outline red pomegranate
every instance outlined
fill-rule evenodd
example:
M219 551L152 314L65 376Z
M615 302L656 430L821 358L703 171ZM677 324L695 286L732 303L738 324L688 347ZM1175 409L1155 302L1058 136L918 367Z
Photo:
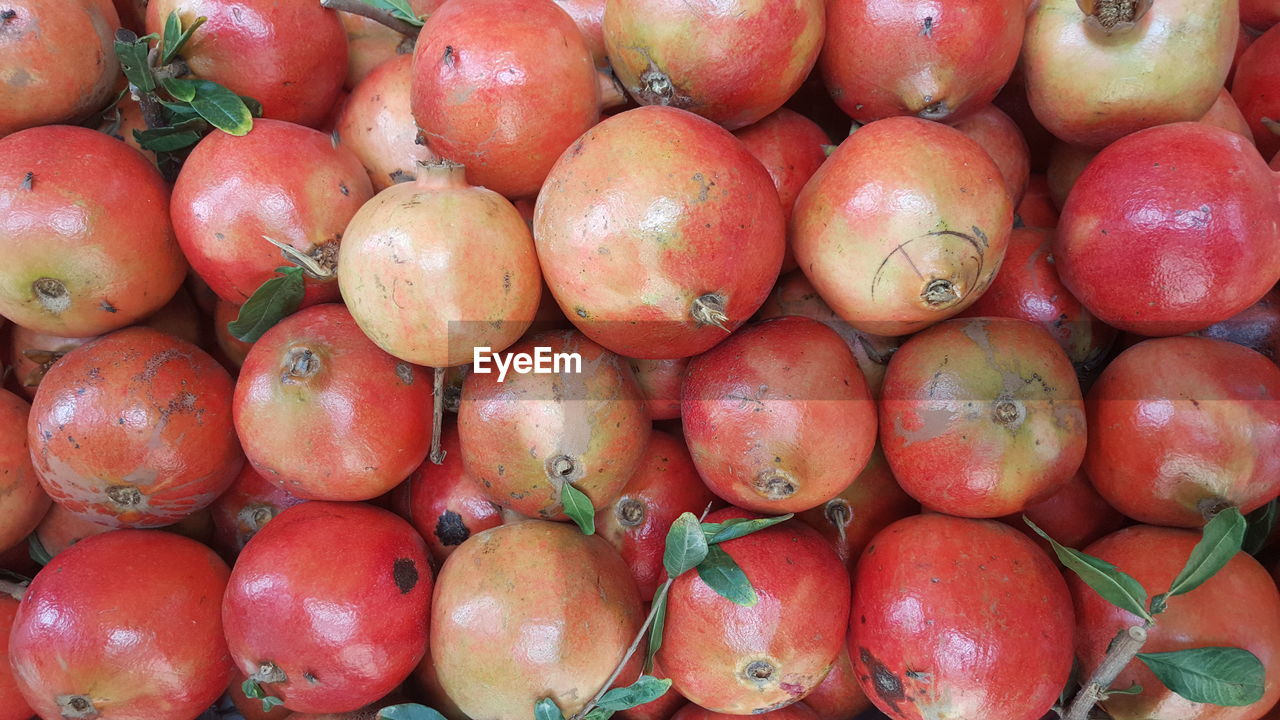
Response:
M1032 174L1028 184L1028 189L1016 210L1015 227L1019 218L1024 226L1051 229L1056 228L1059 218L1057 207L1050 197L1050 189L1046 176L1042 174Z
M680 418L680 390L689 361L688 357L669 360L629 359L629 364L645 399L645 404L649 417L654 420L667 420Z
M113 33L121 22L110 0L6 0L0 8L0 31L4 39L0 47L0 67L5 68L0 88L0 137L26 128L57 123L72 123L87 119L110 101L116 91L120 68L113 47Z
M439 574L431 615L432 659L442 689L471 718L526 718L538 700L550 697L567 717L580 710L608 678L638 631L642 621L640 600L626 565L610 545L599 536L586 536L570 525L530 519L476 533L453 552ZM636 673L628 671L618 679L628 685Z
M699 516L717 500L700 478L684 442L679 438L664 432L654 431L650 436L639 466L623 489L622 494L610 505L599 509L596 515L596 530L617 549L630 568L643 602L651 602L656 590L667 579L663 558L668 533L674 520L686 511Z
M285 509L304 501L263 478L250 464L246 463L232 484L210 507L215 528L214 545L225 557L234 558L254 535L268 522Z
M1264 567L1246 553L1238 553L1220 571L1191 592L1169 599L1168 608L1148 630L1142 653L1158 653L1210 646L1242 648L1254 654L1266 669L1265 692L1260 700L1243 708L1194 703L1168 690L1142 662L1134 659L1119 675L1111 686L1124 689L1136 683L1142 686L1142 692L1135 695L1115 694L1101 704L1111 717L1120 720L1246 720L1259 717L1280 698L1280 593ZM1183 567L1200 537L1196 532L1136 525L1107 536L1085 548L1085 552L1120 567L1152 594L1166 591ZM1119 632L1142 621L1105 600L1073 576L1069 580L1076 609L1076 646L1083 678L1092 673Z
M1126 0L1041 0L1029 15L1022 50L1028 96L1036 116L1055 136L1067 143L1100 148L1130 133L1157 125L1198 119L1212 106L1230 68L1239 30L1238 3L1234 0L1165 0L1143 3ZM1196 63L1185 63L1186 57L1197 57Z
M777 277L785 247L785 224L776 189L767 172L738 139L709 121L676 108L649 106L614 115L586 133L557 161L538 200L534 221L535 240L545 279L565 315L588 337L615 352L633 358L664 359L686 357L706 351L747 320L759 308Z
M603 35L603 20L605 8L605 0L555 0L556 4L560 6L573 20L582 34L597 66L607 67L609 63Z
M1099 320L1083 307L1059 279L1051 250L1053 231L1041 228L1018 228L1011 234L1003 268L983 295L963 313L961 317L1001 317L1016 318L1036 323L1048 331L1066 353L1080 377L1091 378L1105 361L1116 336L1116 331Z
M315 263L322 272L307 271L305 305L338 299L338 286L332 282L342 236L353 215L373 195L370 181L358 158L346 148L334 145L330 135L291 123L260 118L249 133L241 138L221 132L210 133L192 150L174 185L171 213L178 240L196 272L225 301L241 305L267 280L276 276L275 268L299 263L270 241L281 243Z
M828 35L820 62L824 79L834 99L846 113L862 124L892 116L912 115L938 121L958 119L991 102L1010 76L1016 63L1026 15L1025 0L990 0L981 4L957 0L831 0L828 4Z
M926 514L898 521L877 535L865 552L854 576L848 649L861 684L871 701L894 720L928 720L932 718L1000 718L1004 720L1039 720L1055 702L1066 683L1072 664L1072 602L1066 585L1054 564L1028 538L1000 523Z
M347 38L348 54L348 64L345 79L345 88L352 91L377 67L399 56L411 56L415 40L375 20L347 12L337 12ZM409 0L408 5L419 17L428 17L444 0Z
M1201 329L1234 315L1258 300L1280 279L1280 203L1274 174L1241 135L1199 123L1179 123L1135 133L1109 146L1098 155L1079 178L1065 206L1053 246L1054 263L1065 286L1098 318L1113 327L1148 336L1174 335Z
M522 355L532 358L544 347L546 360L541 367L546 372L510 373L502 380L493 366L474 367L465 380L457 417L465 470L482 485L491 500L526 516L563 520L561 496L566 482L585 493L597 509L613 504L641 462L651 426L642 395L624 360L572 330L537 333L511 347L506 361L512 363ZM571 357L576 354L581 359L576 365Z
M181 285L186 268L169 220L168 187L158 172L141 154L108 136L89 129L67 126L45 126L18 132L0 140L0 253L5 259L0 269L0 314L33 331L53 335L80 337L94 336L132 324L162 307ZM86 172L86 168L112 168L110 173Z
M601 100L599 81L588 44L570 16L550 0L462 0L444 3L432 14L419 35L413 61L412 111L434 152L467 168L467 181L510 197L535 196L558 156L599 119Z
M20 691L41 718L72 718L189 720L207 709L224 691L232 673L218 601L227 585L228 569L212 550L194 541L164 531L122 530L88 538L54 558L30 585L15 616L8 645L9 659Z
M958 130L916 118L892 118L865 125L843 142L807 184L797 200L792 221L792 245L801 269L836 313L859 330L878 335L898 336L914 332L962 311L980 295L1000 267L1012 222L1012 203L998 167L981 147Z
M312 2L282 3L270 0L151 0L147 6L146 31L162 35L169 15L176 11L186 29L200 16L208 19L182 48L181 57L194 76L219 83L241 95L250 96L262 104L265 117L315 127L320 123L341 92L347 69L347 38L337 13Z
M1046 330L1030 322L1009 318L975 318L947 321L909 339L890 362L881 399L880 438L887 460L902 488L930 509L964 517L993 518L1019 511L1057 492L1079 468L1085 452L1086 433L1084 403L1070 360Z
M1232 87L1232 96L1251 128L1259 150L1268 159L1280 151L1280 93L1275 89L1280 81L1280 32L1273 27L1253 42L1240 58Z
M335 132L342 144L357 156L368 172L374 191L380 191L396 183L415 179L419 164L435 161L435 155L420 137L410 108L410 92L412 55L397 55L375 68L353 90L338 116Z
M1238 133L1251 143L1254 143L1254 135L1246 119L1230 93L1224 88L1220 92L1213 106L1198 121Z
M1029 147L1018 126L1010 117L994 105L989 104L980 107L952 125L983 147L999 168L1010 196L1015 206L1020 203L1027 187L1030 171Z
M33 553L51 558L86 538L112 531L117 528L97 523L77 515L60 504L54 503L43 517L29 539Z
M1024 516L1028 518L1055 540L1068 547L1080 548L1130 523L1118 511L1113 508L1094 490L1085 473L1081 471L1073 475L1055 494L1044 500L1028 506L1021 512L1001 519L1016 529L1021 531L1052 555L1052 547L1025 523Z
M21 694L9 664L9 640L21 597L26 588L11 593L0 593L0 720L29 720L35 715L35 711L27 703Z
M856 361L839 334L814 319L784 316L749 326L691 362L682 387L681 412L685 437L699 474L714 493L739 508L770 514L804 511L825 503L847 488L866 464L876 439L876 408Z
M364 206L347 227L338 263L338 278L344 299L361 329L384 350L403 360L431 367L455 366L472 362L479 347L495 353L507 348L529 329L538 307L541 274L529 229L510 202L492 190L467 184L462 166L445 161L420 168L415 182L393 185Z
M778 0L766 3L743 0L727 0L713 6L688 3L677 0L609 0L605 5L603 32L611 66L628 93L642 105L664 105L692 111L733 131L756 122L778 109L795 93L815 63L823 44L825 25L824 0Z
M433 586L431 570L424 542L408 523L389 512L359 503L307 502L284 510L254 536L238 557L221 606L228 644L238 670L259 682L266 694L280 698L290 710L318 713L350 711L381 698L403 682L426 652L429 612ZM340 557L342 572L333 572L333 562Z
M210 356L192 344L149 328L135 327L115 332L81 346L61 359L46 375L32 408L28 431L33 463L41 484L55 501L89 520L116 527L155 527L170 524L208 505L229 486L244 462L232 422L232 380Z
M712 711L737 715L760 714L792 704L818 686L839 654L848 617L849 574L824 538L805 524L792 520L718 545L744 572L759 600L754 606L740 606L718 594L693 571L680 575L669 590L663 643L657 658L679 692L693 702ZM708 514L706 522L722 522L730 518L760 517L733 507Z
M0 551L6 550L19 544L34 530L50 507L50 499L41 487L30 458L26 431L30 407L23 399L5 390L0 390Z
M1194 334L1235 343L1257 351L1274 361L1280 360L1280 290L1273 289L1258 302L1235 315Z
M1128 349L1109 364L1090 391L1087 402L1089 439L1084 467L1098 492L1116 509L1140 522L1181 527L1202 526L1205 515L1230 504L1247 513L1280 495L1280 393L1280 368L1261 354L1230 342L1198 337L1149 339Z
M774 710L758 714L763 717L770 717L776 720L834 720L834 716L819 715L804 702L800 702ZM735 714L728 714L711 711L690 703L673 715L670 720L733 720L741 716Z

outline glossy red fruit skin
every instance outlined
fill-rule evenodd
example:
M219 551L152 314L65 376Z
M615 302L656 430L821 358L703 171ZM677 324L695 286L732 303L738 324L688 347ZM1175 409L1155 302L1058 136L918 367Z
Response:
M1051 560L1024 536L1000 523L928 514L900 520L877 535L862 557L854 577L849 652L862 687L875 706L895 720L923 720L936 717L997 718L1004 720L1038 720L1051 707L1067 681L1072 662L1073 610L1068 588Z
M88 538L57 556L31 583L15 618L9 641L9 658L23 696L42 718L67 718L57 699L60 695L88 697L101 720L189 720L210 706L224 692L232 672L218 602L227 584L228 567L212 550L192 540L157 531L123 530Z
M0 252L6 260L0 270L0 314L29 329L53 335L89 337L129 325L164 306L182 283L186 267L169 220L168 187L158 172L142 155L104 134L83 127L45 126L16 133L0 140ZM95 171L96 167L113 169L109 175Z
M1266 570L1248 554L1238 553L1216 574L1193 591L1170 599L1167 610L1147 632L1148 638L1141 651L1148 653L1167 652L1205 646L1240 647L1256 655L1266 669L1265 691L1260 701L1244 707L1226 707L1193 703L1171 692L1140 662L1131 662L1118 676L1114 687L1127 687L1136 682L1144 687L1140 695L1116 695L1101 704L1115 720L1244 720L1258 717L1280 697L1280 594ZM1140 525L1120 530L1086 547L1084 552L1119 566L1152 594L1168 589L1199 539L1199 533ZM1076 609L1076 647L1084 677L1094 671L1116 634L1142 620L1110 604L1073 576L1068 579Z
M44 489L55 501L89 520L116 527L156 527L170 524L208 505L230 485L244 462L232 423L232 381L223 368L196 346L149 328L133 327L102 336L66 355L47 373L32 407L28 429L33 465Z
M1233 316L1196 333L1197 335L1235 343L1259 352L1274 362L1280 359L1280 290L1273 289L1258 302Z
M152 0L147 7L146 31L161 34L170 12L177 11L185 29L199 17L208 18L183 48L181 56L196 76L219 83L239 94L252 97L263 105L264 117L315 127L320 123L341 92L347 71L347 38L337 13L320 7L318 3L282 3L271 0Z
M22 696L14 678L9 662L8 642L19 605L19 599L6 595L0 595L0 720L31 720L35 713Z
M464 468L462 448L456 423L447 422L442 431L441 447L445 455L440 465L426 459L409 477L397 492L401 494L399 498L407 511L406 516L425 540L432 557L438 567L466 539L477 533L502 524L502 508L487 498L480 485Z
M433 584L425 543L407 522L386 511L357 503L309 502L287 508L256 534L237 558L222 605L228 645L239 671L253 677L268 662L284 674L285 680L261 683L266 693L281 698L289 709L301 712L347 712L386 695L406 678L426 652L429 614ZM340 537L342 573L333 573L334 541Z
M24 399L0 388L0 551L6 550L19 544L35 529L48 510L51 502L38 480L30 458L26 428L31 407Z
M1273 128L1275 122L1280 122L1280 93L1275 89L1280 81L1280 32L1273 27L1252 42L1239 59L1232 87L1232 95L1251 128L1259 150L1266 159L1280 152L1280 137ZM1271 127L1264 121L1264 117L1273 122Z
M846 647L842 649L836 661L822 683L804 698L803 702L798 704L812 709L821 720L853 720L873 706L862 689Z
M1067 357L1045 329L1024 320L1005 318L953 319L908 339L890 363L881 400L880 438L888 462L903 489L929 508L961 517L992 518L1016 512L1055 493L1079 468L1085 452L1086 434L1084 404L1074 371Z
M642 601L650 603L656 590L667 578L663 562L666 538L672 524L684 511L699 516L717 500L700 478L684 442L679 438L664 432L654 431L650 435L641 463L616 501L596 513L596 531L615 547L627 563L635 579Z
M692 111L731 130L751 125L778 109L794 94L813 67L823 43L825 31L824 0L791 0L768 2L733 0L713 6L685 3L678 0L610 0L606 2L603 25L604 39L613 71L632 98L642 105L664 105Z
M1280 279L1280 231L1275 220L1280 214L1275 175L1240 135L1199 123L1181 123L1148 129L1119 140L1101 152L1078 179L1064 208L1053 247L1054 261L1065 286L1100 320L1117 328L1149 336L1173 335L1198 330L1232 316L1260 299Z
M784 316L749 326L691 362L682 386L681 413L685 435L695 466L709 488L725 501L744 509L773 515L808 510L831 499L847 488L866 464L876 440L876 408L860 369L844 341L832 330L814 319Z
M595 67L588 45L570 16L549 0L470 0L445 3L432 14L419 35L414 56L412 92L413 114L436 154L466 166L468 182L513 198L536 195L557 157L581 134L598 121L601 101Z
M714 592L694 571L680 575L669 589L664 641L657 657L676 689L690 701L714 711L740 715L768 712L794 703L819 684L841 651L848 615L849 574L823 537L807 525L793 520L717 545L743 569L760 601L753 607L740 606ZM705 522L721 522L732 517L760 517L733 507L707 515Z
M121 22L110 0L11 0L5 4L4 45L0 50L0 66L6 69L0 88L0 137L26 128L64 122L72 123L86 119L110 101L119 75L119 64L113 49L113 33Z
M246 463L230 487L214 501L210 508L214 525L214 547L227 558L234 558L254 535L268 522L285 509L306 501L293 495L262 477L250 464Z
M340 143L356 155L367 170L374 190L380 191L396 183L415 179L419 164L436 160L435 154L428 148L425 138L420 138L411 110L410 94L412 55L397 55L387 60L367 74L364 80L354 88L338 116L335 131Z
M760 714L760 716L773 718L775 720L834 720L818 714L802 701L788 706ZM670 720L732 720L740 716L735 714L727 714L710 711L691 703L672 715Z
M1026 190L1030 172L1030 160L1028 144L1017 124L1006 114L994 105L989 104L980 107L952 125L983 147L999 168L1014 205L1019 205Z
M257 119L248 135L237 137L221 132L208 134L189 155L174 185L171 212L178 240L195 270L223 300L240 306L267 280L278 275L274 268L291 265L263 235L291 246L332 271L341 237L353 215L372 195L372 185L358 158L344 147L333 145L330 135L284 121ZM304 306L338 299L338 283L307 277ZM264 204L261 198L273 198L271 205Z
M1053 231L1041 228L1018 228L1012 232L1002 269L985 293L963 313L960 317L1004 317L1021 319L1038 324L1046 330L1063 349L1081 377L1091 377L1104 364L1116 336L1116 331L1095 317L1072 295L1059 278L1051 250Z
M1023 0L1000 0L976 4L951 0L932 2L924 0L833 0L827 4L828 35L819 64L831 95L846 113L862 124L892 116L912 115L935 121L956 120L991 102L1010 76L1017 60L1026 14Z
M1050 229L1056 228L1059 220L1059 214L1056 206L1050 198L1050 191L1045 175L1036 173L1030 176L1027 191L1024 195L1022 202L1017 206L1016 217L1020 219L1025 227L1036 227Z
M776 188L766 170L734 136L706 119L676 108L648 106L614 115L586 133L557 161L537 202L533 230L545 279L565 315L589 338L626 357L653 359L687 357L706 351L747 320L762 304L778 275L785 249L785 224ZM707 308L718 308L723 315L718 328ZM665 287L660 294L644 289Z
M629 359L629 364L640 388L645 397L645 407L652 420L667 420L680 418L680 389L690 358L679 358L668 360Z
M1126 350L1110 363L1090 391L1087 400L1089 443L1083 467L1099 493L1116 509L1140 522L1179 527L1198 527L1204 523L1203 511L1225 502L1248 513L1280 494L1280 395L1280 368L1261 354L1235 344L1207 338L1181 337L1146 340Z

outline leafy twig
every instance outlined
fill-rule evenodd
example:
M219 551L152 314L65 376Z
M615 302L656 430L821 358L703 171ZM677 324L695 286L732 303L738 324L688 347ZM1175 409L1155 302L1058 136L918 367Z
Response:
M419 33L421 27L403 19L396 13L390 10L375 6L362 0L319 0L322 7L365 17L380 23L410 38L416 38Z
M1121 631L1113 642L1107 654L1081 690L1072 701L1063 720L1087 720L1093 707L1105 696L1106 692L1126 666L1135 658L1147 639L1148 635L1145 624L1132 626Z
M657 610L657 605L655 602L636 636L621 660L612 673L593 697L584 707L572 716L569 720L582 720L591 710L595 708L601 699L612 686L638 649L640 644L647 634L654 620ZM655 598L661 593L664 597L674 580L669 577L655 594Z

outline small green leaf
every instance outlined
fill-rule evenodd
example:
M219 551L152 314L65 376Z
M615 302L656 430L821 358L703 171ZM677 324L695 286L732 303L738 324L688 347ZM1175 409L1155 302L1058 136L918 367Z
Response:
M446 720L445 716L433 709L417 703L406 703L385 707L379 710L376 716L377 720Z
M206 17L199 17L188 27L183 30L176 11L172 11L166 22L163 39L163 52L161 62L166 65L172 62L176 58L198 28L207 21Z
M271 696L265 696L261 698L263 712L270 712L274 707L285 704L283 700L277 697Z
M203 121L197 112L193 109L189 103L177 101L178 102L172 102L161 99L160 104L170 112L174 117L174 122L195 119Z
M411 24L421 27L424 23L422 19L414 12L412 8L406 0L363 0L364 3L376 8L388 11L395 17Z
M176 99L180 101L190 103L195 97L197 86L196 81L184 78L166 78L161 81L166 91Z
M606 692L598 702L598 706L615 712L630 709L653 701L664 695L671 685L671 679L660 679L646 674L639 677L632 685L622 688L613 688Z
M717 545L709 548L706 558L697 567L698 575L703 581L720 595L740 606L751 607L758 603L758 598L746 575L730 555Z
M662 644L667 604L667 595L669 588L669 582L663 584L655 596L651 606L651 612L654 616L649 631L646 655L643 672L648 673L652 672L654 659Z
M170 132L166 129L148 130L138 130L134 129L133 134L135 139L143 149L158 153L178 151L192 146L199 142L202 136L198 132L187 131Z
M614 711L605 709L600 707L595 707L584 716L584 720L608 720L613 716Z
M265 696L265 692L257 681L251 678L249 678L242 682L242 692L247 698L254 699L259 699Z
M1174 596L1192 591L1219 571L1240 551L1248 524L1237 508L1231 507L1218 513L1204 526L1201 539L1193 549L1185 565L1173 582L1168 594Z
M235 136L243 136L251 130L253 117L245 102L237 95L219 84L206 80L198 80L196 84L196 92L191 104L192 108L203 118L216 128Z
M708 544L717 544L745 536L791 519L794 515L790 513L786 515L768 518L750 519L741 518L735 519L739 521L731 524L727 520L708 540Z
M1234 707L1253 704L1263 697L1266 680L1264 666L1258 658L1248 651L1232 647L1203 647L1170 652L1152 653L1140 653L1136 656L1148 667L1165 686L1182 697L1195 702Z
M237 319L228 324L228 331L243 342L255 342L268 330L285 317L297 310L303 298L304 292L303 270L298 267L281 267L276 270L281 274L268 280L241 306Z
M1063 546L1048 535L1024 515L1024 522L1050 543L1060 561L1098 594L1114 605L1140 618L1150 621L1152 617L1146 608L1147 593L1138 581L1112 564L1074 549Z
M667 535L663 558L664 566L670 578L675 578L702 562L708 553L708 544L697 517L686 511L673 522Z
M561 494L561 500L564 513L577 524L584 535L591 535L595 533L594 508L588 496L567 481L562 483Z
M551 698L544 698L535 703L535 720L564 720L563 713Z
M148 62L148 39L154 39L154 34L139 39L134 32L122 29L116 32L114 43L114 50L123 71L130 84L142 92L152 92L157 88L156 81Z
M1170 594L1166 593L1162 593L1151 597L1149 605L1150 614L1154 616L1162 613L1167 610L1167 600Z
M1247 516L1248 526L1242 546L1243 550L1251 555L1256 555L1264 549L1275 527L1277 519L1277 507L1280 503L1280 499L1273 499L1272 501L1254 511Z
M1109 689L1105 691L1106 696L1119 695L1138 695L1143 691L1143 687L1140 685L1135 683L1125 689Z

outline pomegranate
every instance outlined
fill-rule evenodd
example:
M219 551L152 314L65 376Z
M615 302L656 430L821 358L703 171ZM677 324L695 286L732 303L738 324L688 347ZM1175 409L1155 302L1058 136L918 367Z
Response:
M359 503L307 502L285 509L255 535L240 554L232 571L222 608L228 646L239 670L258 682L266 694L280 698L291 711L319 713L351 711L385 696L406 678L425 653L433 582L425 544L408 523L389 512ZM341 573L333 572L334 540L341 539Z
M557 157L581 134L598 121L602 102L598 78L587 42L569 15L549 0L461 0L443 3L425 24L418 39L413 62L412 111L436 154L467 167L467 181L510 197L535 196Z
M1254 41L1240 58L1232 87L1232 95L1240 110L1250 125L1259 150L1268 159L1280 151L1280 92L1275 91L1280 79L1280 32L1273 28Z
M1141 3L1130 0L1040 0L1029 16L1022 51L1029 100L1037 118L1057 137L1067 143L1098 148L1136 131L1162 124L1197 120L1212 106L1230 68L1239 30L1238 3L1234 0L1163 0ZM1197 57L1197 63L1186 63L1186 57Z
M960 312L978 298L1000 267L1012 222L1012 204L998 167L981 147L958 130L915 118L890 118L864 126L842 143L813 177L797 199L792 222L792 243L801 269L836 313L856 328L872 334L895 336L914 332ZM894 197L911 198L911 202L889 202Z
M537 202L533 230L545 279L565 315L591 339L620 354L633 358L664 359L692 356L707 350L743 323L759 308L777 277L785 249L785 225L778 195L769 174L742 144L728 132L695 114L669 107L649 106L617 114L588 131L564 154L553 169Z
M1030 170L1029 147L1018 126L1010 117L993 104L981 106L952 125L985 149L999 169L1015 207L1020 203L1028 185Z
M830 546L813 528L793 520L717 545L741 567L759 599L755 606L740 606L718 594L693 571L678 576L669 591L663 643L656 657L678 691L692 702L715 712L738 715L759 714L791 705L818 686L839 654L848 617L849 574ZM706 521L714 523L741 517L759 517L736 508L728 508L708 514Z
M240 311L240 306L228 302L218 297L213 315L214 332L218 349L226 360L225 364L230 372L238 372L254 343L242 341L231 334L228 325L236 319Z
M864 376L872 396L878 398L887 364L901 342L897 338L873 335L857 330L838 316L817 293L812 284L802 272L793 272L780 278L758 315L761 320L791 315L805 317L822 322L841 336L852 351Z
M803 702L789 707L806 706L812 709L821 720L853 720L871 708L871 703L862 689L854 670L847 646L841 650L835 663L821 684L805 697Z
M5 390L0 390L0 551L6 550L19 544L34 530L51 505L50 500L40 485L30 459L26 430L30 407L23 399Z
M84 338L69 338L32 331L16 324L9 333L9 363L12 368L18 391L29 401L34 398L40 382L51 367L65 354L93 339L92 337Z
M107 104L115 93L120 67L113 49L113 33L120 24L119 16L109 0L5 0L0 5L0 68L4 68L0 77L0 137L29 127L84 120Z
M862 124L892 116L912 115L938 121L959 119L991 101L1009 78L1016 63L1026 15L1025 0L991 0L979 3L950 0L831 0L827 3L829 32L819 65L832 96L846 113Z
M338 277L344 299L361 329L385 351L403 360L432 367L455 366L472 362L477 347L499 352L512 344L528 329L536 312L541 289L537 258L530 232L511 203L492 190L467 185L462 167L446 161L420 168L416 181L390 186L360 210L348 225L338 264Z
M354 88L338 117L336 131L341 143L358 157L368 172L374 191L380 191L395 183L412 180L416 176L419 164L432 162L437 158L420 137L410 107L411 55L399 55L390 59L370 72L360 84Z
M700 479L684 442L671 434L656 431L651 434L639 466L625 486L621 495L612 504L597 511L596 526L601 535L617 549L630 568L643 601L650 602L659 586L667 579L663 559L668 531L675 519L686 511L699 516L715 501L715 497Z
M246 463L232 484L210 507L215 528L214 537L214 547L226 557L234 558L254 535L268 522L285 509L304 501L265 479L250 464Z
M560 6L573 20L582 34L596 65L600 67L607 67L609 63L603 35L603 20L605 8L605 0L555 0L556 4Z
M1050 229L1056 228L1059 219L1057 207L1050 197L1050 188L1046 176L1042 174L1033 174L1030 178L1027 191L1016 210L1015 228L1019 219L1025 227L1038 227Z
M275 267L311 260L321 272L308 271L304 306L338 299L338 286L332 282L341 239L351 217L372 195L371 181L356 156L344 147L334 145L326 133L282 121L258 119L249 133L241 138L221 132L209 133L192 151L174 184L171 213L179 242L195 270L224 301L242 305L264 282L276 275ZM271 241L291 247L285 254Z
M346 35L348 50L348 62L345 84L346 89L353 90L373 71L381 65L400 56L411 55L414 45L414 40L375 20L347 12L339 12L338 15ZM443 0L408 0L407 5L420 17L427 17L441 4Z
M1275 362L1280 359L1280 290L1273 289L1258 302L1230 318L1215 324L1194 334L1206 337L1229 341L1249 348L1259 352Z
M1148 631L1143 653L1167 652L1207 646L1239 647L1253 653L1266 669L1265 695L1258 701L1242 708L1193 703L1167 689L1141 661L1130 662L1112 685L1124 689L1137 682L1143 691L1135 695L1115 694L1101 704L1115 720L1238 720L1260 717L1280 696L1280 594L1264 567L1246 553L1238 553L1216 574L1189 593L1170 599L1167 610ZM1197 532L1137 525L1106 536L1084 549L1086 553L1119 566L1152 594L1166 590L1183 567L1200 537ZM1096 669L1117 633L1141 621L1103 599L1073 576L1069 581L1076 608L1076 646L1083 678Z
M770 716L777 720L826 720L830 716L820 715L814 712L806 703L801 702L764 713L761 716ZM691 703L671 716L671 720L732 720L740 716L736 714L727 714L710 711Z
M852 571L866 546L880 530L897 520L918 513L921 505L901 489L891 471L878 444L863 470L848 487L837 496L814 508L799 514L799 519L816 529L828 539L843 562Z
M1068 680L1072 662L1072 602L1066 585L1052 561L1025 536L1000 523L926 514L900 520L877 535L859 563L853 582L849 652L862 687L875 706L895 720L927 720L931 718L1000 718L1004 720L1037 720L1049 711Z
M992 518L1016 512L1057 492L1079 468L1085 453L1085 408L1070 360L1046 330L1031 322L1008 318L953 319L908 339L889 364L881 401L880 435L886 458L902 488L930 509L965 517Z
M207 18L183 47L181 56L188 68L198 77L219 83L239 94L251 97L261 103L265 117L314 127L318 125L341 92L347 70L347 38L338 14L311 2L282 3L271 0L150 0L147 8L146 31L162 35L167 17L176 10L184 28L189 28L198 16ZM297 169L284 164L280 168Z
M1100 321L1081 305L1059 279L1051 251L1052 231L1040 228L1019 228L1011 234L1003 268L986 292L961 315L965 317L1001 317L1016 318L1036 323L1045 329L1062 348L1081 378L1091 378L1106 360L1117 331Z
M88 538L55 557L31 583L14 618L8 648L15 679L28 704L43 718L73 718L189 720L205 710L224 692L232 672L218 602L227 584L228 568L213 551L192 540L166 532L123 530Z
M1199 123L1180 123L1151 129L1126 137L1103 150L1079 178L1066 204L1053 245L1055 265L1065 286L1100 320L1119 329L1150 336L1173 335L1201 329L1232 316L1260 299L1280 278L1280 204L1273 173L1241 135Z
M607 0L602 31L612 68L631 96L640 104L669 106L692 111L733 131L751 124L779 109L797 90L816 61L823 44L825 23L824 0L778 0L766 3L743 0L728 0L712 6L687 3L676 0Z
M30 720L36 712L29 706L21 694L10 667L9 658L8 643L21 597L22 589L13 594L0 592L0 720Z
M432 660L441 687L466 715L475 718L526 718L537 701L550 696L567 718L580 709L608 679L641 626L641 604L632 577L621 557L601 537L584 535L574 526L537 520L527 520L479 532L460 545L441 568L431 611ZM619 680L628 685L635 674L624 671Z
M1254 135L1247 121L1229 92L1224 88L1220 92L1216 101L1206 114L1200 118L1199 122L1223 128L1239 134L1251 143L1254 143Z
M185 265L168 217L168 188L157 170L138 152L97 131L69 126L47 126L21 131L0 140L0 253L6 259L0 271L0 313L30 330L51 335L83 337L96 335L129 325L159 309L173 296L183 280ZM111 168L111 173L85 173L89 167Z
M669 360L630 359L629 364L645 399L645 407L650 418L654 420L667 420L680 418L680 390L689 361L688 357Z
M1060 141L1054 141L1046 173L1050 192L1055 206L1061 210L1065 205L1067 198L1079 177L1100 151L1094 148L1067 144Z
M79 516L61 505L54 503L39 522L30 539L33 554L46 558L53 558L68 548L86 538L112 531L113 527L97 523Z
M572 330L534 334L511 348L507 363L522 354L532 356L541 347L553 358L559 354L580 356L579 366L565 358L549 373L510 374L502 382L492 368L474 368L464 381L458 420L462 456L466 471L482 485L487 496L496 503L530 517L564 519L561 500L564 484L570 484L587 495L595 509L613 504L642 461L651 426L642 395L624 360Z
M1082 470L1073 475L1055 494L1044 500L1028 506L1020 513L1001 518L1005 522L1028 536L1054 557L1050 544L1033 531L1023 520L1024 515L1058 542L1071 548L1080 548L1128 524L1127 520L1095 491Z
M212 358L194 345L149 328L133 327L98 338L66 355L48 372L35 399L28 428L32 460L42 486L54 500L84 518L115 527L154 527L167 525L209 505L232 481L244 462L231 421L232 380Z
M1236 344L1207 338L1179 337L1143 341L1125 351L1109 364L1089 393L1087 406L1089 438L1084 467L1098 492L1116 509L1140 522L1181 527L1199 527L1205 514L1233 504L1246 514L1280 494L1280 385L1280 369L1263 355Z
M682 387L681 408L685 437L699 474L714 493L735 506L772 515L806 510L829 501L850 485L866 464L876 439L876 408L856 361L839 334L814 319L784 316L749 326L691 362Z

